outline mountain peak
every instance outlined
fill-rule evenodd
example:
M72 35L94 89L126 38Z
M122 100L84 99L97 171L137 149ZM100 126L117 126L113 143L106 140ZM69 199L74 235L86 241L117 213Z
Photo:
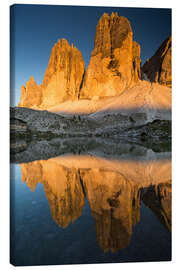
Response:
M130 23L128 19L122 16L118 16L118 13L113 13L109 16L106 12L100 19L97 25L93 51L92 52L90 62L85 77L84 86L81 92L81 96L84 98L86 97L91 98L95 96L98 97L112 96L119 95L124 89L129 87L136 83L140 79L141 75L140 66L140 46L133 42L133 36L132 29Z
M58 39L57 43L53 46L49 60L48 66L44 75L43 82L41 86L37 86L37 85L32 75L26 85L27 86L21 89L21 100L18 106L24 107L28 107L37 106L41 108L47 108L61 103L66 100L71 99L77 99L79 95L80 87L82 83L83 76L85 67L81 52L72 44L72 47L69 43L65 38ZM28 103L29 96L33 100L34 104L30 101L30 99Z

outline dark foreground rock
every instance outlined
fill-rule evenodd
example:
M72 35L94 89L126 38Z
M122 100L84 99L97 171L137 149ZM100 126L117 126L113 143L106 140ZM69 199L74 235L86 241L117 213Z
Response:
M19 107L10 108L10 113L11 119L15 119L18 121L23 121L26 126L26 135L39 137L43 137L66 136L70 137L75 136L87 136L93 134L94 130L98 128L98 124L93 120L87 118L83 118L79 116L70 116L66 117L53 113L43 110L43 111L26 108ZM17 129L15 130L16 134L23 134ZM11 127L13 124L11 121Z
M11 127L12 133L14 137L24 136L29 137L44 137L48 138L57 137L102 137L123 138L127 137L145 141L149 138L154 139L162 138L170 140L171 136L171 121L167 120L159 120L157 119L152 122L147 122L147 119L139 121L141 125L135 120L134 116L130 115L123 115L119 114L111 115L110 119L103 118L99 119L81 115L64 116L53 113L46 111L35 110L27 108L20 108L16 107L10 109L11 121Z

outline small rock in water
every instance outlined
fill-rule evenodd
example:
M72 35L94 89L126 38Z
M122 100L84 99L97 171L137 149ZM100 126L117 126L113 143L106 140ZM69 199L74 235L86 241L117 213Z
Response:
M36 201L32 201L32 203L34 206L37 202Z

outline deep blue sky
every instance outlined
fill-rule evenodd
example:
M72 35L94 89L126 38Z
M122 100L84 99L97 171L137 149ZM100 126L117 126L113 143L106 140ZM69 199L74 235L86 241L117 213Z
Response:
M113 12L117 12L121 16L125 16L130 20L133 31L134 40L140 44L141 48L141 55L142 63L144 63L145 59L151 57L162 43L164 39L168 37L171 33L171 10L169 9L126 8L114 7L89 7L67 6L39 5L26 5L15 5L10 8L14 8L14 22L11 23L14 25L14 40L11 44L15 51L15 64L14 69L15 81L15 85L12 87L15 94L14 100L11 105L17 105L20 98L20 91L21 85L25 84L29 77L33 75L37 83L41 83L47 66L52 47L56 43L58 39L65 38L67 39L69 43L72 43L81 51L87 68L89 61L91 52L93 48L96 26L99 19L104 12L111 14Z

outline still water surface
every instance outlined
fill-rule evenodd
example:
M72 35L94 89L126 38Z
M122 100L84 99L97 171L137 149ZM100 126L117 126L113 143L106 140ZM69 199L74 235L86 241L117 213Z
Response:
M123 159L119 157L101 157L97 155L87 153L85 154L66 154L46 160L36 160L31 162L16 164L11 164L11 261L16 265L39 265L92 263L171 260L171 161L167 154L165 159L162 153L158 159L156 154L150 159L146 158L139 160L134 158Z

